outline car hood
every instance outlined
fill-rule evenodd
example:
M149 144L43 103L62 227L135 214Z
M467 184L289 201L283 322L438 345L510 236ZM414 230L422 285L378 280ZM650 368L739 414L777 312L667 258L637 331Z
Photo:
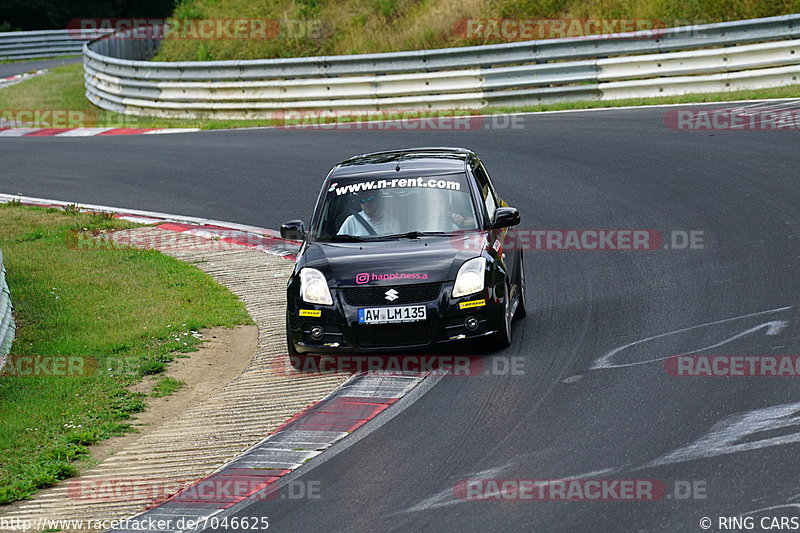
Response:
M368 242L345 243L313 242L307 245L297 263L297 268L310 267L320 270L325 276L331 288L453 281L464 261L481 255L486 246L486 232L470 232L448 236Z

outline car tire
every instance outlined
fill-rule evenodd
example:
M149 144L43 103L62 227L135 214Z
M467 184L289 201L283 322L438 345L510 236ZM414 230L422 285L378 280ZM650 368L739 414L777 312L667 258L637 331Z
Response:
M507 281L505 285L506 290L505 301L503 312L503 319L501 323L500 329L496 335L496 341L500 348L505 348L511 345L512 337L512 325L513 317L510 312L511 307L510 294L510 286Z
M522 252L520 252L519 267L519 302L516 309L515 318L524 318L527 314L526 295L527 295Z
M292 339L287 329L287 351L289 356L294 356L299 355L295 347Z
M299 371L313 371L319 368L319 362L321 357L317 355L301 354L297 351L295 347L289 331L288 316L287 318L287 327L286 331L287 343L287 351L290 363L292 367Z

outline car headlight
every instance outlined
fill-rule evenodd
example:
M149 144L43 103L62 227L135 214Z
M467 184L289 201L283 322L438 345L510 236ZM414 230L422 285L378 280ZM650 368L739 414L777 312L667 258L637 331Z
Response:
M485 281L486 258L478 257L466 261L460 268L455 282L452 297L458 297L466 296L483 290Z
M332 305L332 298L324 275L318 270L306 267L300 270L300 293L303 300L309 303L325 305Z

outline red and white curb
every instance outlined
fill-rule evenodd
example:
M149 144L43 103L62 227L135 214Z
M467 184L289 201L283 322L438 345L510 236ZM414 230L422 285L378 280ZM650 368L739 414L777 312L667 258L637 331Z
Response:
M301 243L280 238L279 233L270 229L202 218L89 204L79 204L71 202L0 193L0 203L17 201L24 205L63 209L69 206L85 212L112 213L117 218L143 224L154 225L159 228L231 244L247 246L289 259L294 260Z
M379 415L420 384L428 376L418 374L405 376L372 372L356 374L325 398L291 418L262 441L234 460L207 477L180 491L154 507L122 522L122 526L111 531L122 533L138 531L173 531L178 532L203 529L205 524L211 527L211 519L240 509L243 505L259 501L292 499L291 495L281 490L282 481L291 473Z
M47 70L39 70L32 72L19 74L6 77L0 79L0 89L13 85L30 78L43 74L47 72Z
M401 412L429 389L448 372L434 371L419 372L375 371L357 373L323 399L293 416L260 442L215 472L159 502L155 502L151 508L126 520L113 532L170 532L197 531L212 518L231 514L257 501L293 499L280 489L286 484L290 474L336 444L326 457L332 456L363 438ZM0 193L0 204L14 201L33 206L78 209L85 212L113 213L114 217L144 224L153 224L160 228L253 247L293 260L299 243L281 239L274 230L200 218L87 204L76 203ZM402 405L397 405L390 413L382 414L402 399ZM310 463L307 468L312 470L319 460ZM370 426L362 426L384 414Z
M158 134L185 133L199 131L199 128L167 128L163 129L147 128L115 128L111 127L99 128L92 127L74 128L44 128L22 127L0 127L0 137L41 137L45 136L66 137L79 137L100 136L123 135Z

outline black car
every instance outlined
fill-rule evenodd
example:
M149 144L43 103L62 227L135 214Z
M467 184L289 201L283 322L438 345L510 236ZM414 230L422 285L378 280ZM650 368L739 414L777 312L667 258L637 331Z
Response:
M301 220L285 222L280 229L283 238L303 241L287 290L287 335L289 355L368 353L426 348L443 343L482 338L494 339L500 348L510 345L512 318L525 315L525 284L521 250L503 250L504 232L521 221L517 209L507 206L498 196L481 161L472 151L460 148L417 148L358 155L336 165L325 178L308 232Z

